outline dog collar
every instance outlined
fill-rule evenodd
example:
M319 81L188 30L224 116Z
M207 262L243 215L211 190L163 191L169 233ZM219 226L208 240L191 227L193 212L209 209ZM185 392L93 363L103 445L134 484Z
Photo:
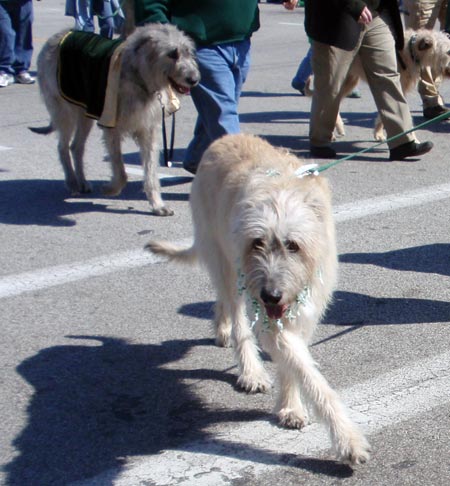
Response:
M302 166L294 172L295 177L300 178L310 175L318 176L319 174L319 170L318 172L319 165L314 163L315 164L307 164ZM266 171L266 175L270 177L279 176L282 174L277 170L275 169L270 169Z

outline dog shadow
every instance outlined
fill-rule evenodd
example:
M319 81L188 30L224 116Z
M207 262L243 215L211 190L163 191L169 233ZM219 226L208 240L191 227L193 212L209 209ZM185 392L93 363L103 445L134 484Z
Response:
M217 445L221 455L243 458L270 465L285 465L336 477L347 477L352 474L352 469L334 461L308 458L291 454L279 454L245 445L226 442L207 431L211 424L265 419L267 413L260 410L211 409L185 384L185 380L216 380L230 384L235 382L235 376L227 372L208 369L184 369L166 365L181 361L193 348L214 345L209 339L165 341L160 344L134 344L118 338L98 336L66 336L77 341L45 349L21 363L17 369L18 374L35 389L27 410L28 419L25 427L13 444L19 454L4 468L7 477L5 486L33 486L39 484L62 486L97 476L108 471L108 480L103 485L113 485L125 464L125 457L153 455L170 448L196 450L204 454L210 454L211 439Z
M68 192L62 180L27 179L23 180L5 180L0 182L0 224L19 225L60 226L76 226L76 220L70 217L81 213L91 213L96 212L101 213L151 215L150 205L145 211L133 208L132 201L147 201L142 185L142 181L130 181L119 196L113 199L117 200L130 201L130 206L125 209L113 208L108 199L104 199L101 193L101 186L107 181L91 181L93 188L93 192L84 196L72 197ZM181 184L187 184L193 179L189 177L181 177L162 181L161 186L166 187ZM189 195L182 193L162 193L163 200L180 201L188 201Z

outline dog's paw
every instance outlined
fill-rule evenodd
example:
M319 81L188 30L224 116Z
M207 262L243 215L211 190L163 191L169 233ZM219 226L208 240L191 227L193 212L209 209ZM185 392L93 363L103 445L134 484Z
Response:
M252 394L257 393L264 393L268 391L271 387L271 382L269 377L264 373L259 376L244 374L240 375L237 381L238 386L247 392Z
M386 141L386 137L383 130L379 131L374 131L374 136L375 140L379 142L383 142Z
M371 449L369 444L362 434L354 432L350 438L343 443L340 444L337 451L337 456L339 460L348 465L353 466L364 464L369 461Z
M223 333L219 333L216 335L215 344L219 347L229 348L232 347L232 342L231 337L229 332L225 332Z
M302 429L308 422L308 418L306 414L304 414L302 410L296 410L288 408L285 408L280 410L277 414L279 421L280 426L291 429Z
M160 206L162 207L157 207L153 208L152 213L153 214L157 216L161 216L163 217L170 216L174 215L174 211L169 207L165 206Z
M121 192L124 186L125 185L122 185L109 183L102 186L102 191L103 195L109 197L113 197L118 196Z
M78 187L79 185L79 193L82 194L88 194L93 192L92 187L90 183L86 181L81 181L83 182L79 182Z

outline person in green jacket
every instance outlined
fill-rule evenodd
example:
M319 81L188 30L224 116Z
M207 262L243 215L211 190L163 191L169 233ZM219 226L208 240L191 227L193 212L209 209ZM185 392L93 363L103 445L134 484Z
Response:
M226 134L239 133L240 129L238 110L239 97L250 66L251 35L259 28L259 17L258 0L134 0L135 20L136 25L157 22L175 24L195 41L197 48L197 58L201 75L201 81L191 92L192 99L198 113L193 138L188 147L183 162L183 167L188 171L195 174L202 155L211 142Z

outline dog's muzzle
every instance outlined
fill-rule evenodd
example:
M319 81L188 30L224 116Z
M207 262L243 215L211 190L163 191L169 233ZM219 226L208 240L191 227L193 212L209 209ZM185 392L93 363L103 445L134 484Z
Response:
M281 319L286 311L288 306L284 304L280 304L282 297L282 293L276 289L268 291L266 288L262 288L260 295L262 301L263 301L265 309L267 314L270 319Z

